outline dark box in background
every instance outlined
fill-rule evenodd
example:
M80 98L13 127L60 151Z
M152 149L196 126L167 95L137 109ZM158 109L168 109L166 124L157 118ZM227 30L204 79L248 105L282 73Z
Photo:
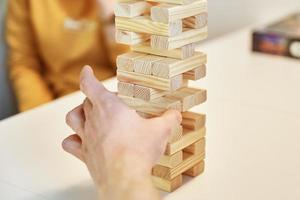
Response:
M258 29L254 30L252 37L253 37L252 47L253 51L265 53L269 54L285 56L300 59L300 12L287 17L262 29Z

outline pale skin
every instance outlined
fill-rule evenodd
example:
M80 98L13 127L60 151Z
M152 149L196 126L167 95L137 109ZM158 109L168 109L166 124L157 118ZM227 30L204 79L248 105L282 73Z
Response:
M141 117L133 110L127 107L115 94L110 92L94 77L92 69L87 66L81 71L80 86L81 90L86 96L85 101L67 114L66 121L75 133L64 140L62 144L64 150L73 155L85 163L99 191L101 199L117 200L121 199L128 200L134 200L147 199L151 200L160 199L158 192L154 187L151 181L151 169L165 151L167 141L170 136L172 126L178 126L181 122L181 114L177 111L169 110L160 117L149 119L145 119Z

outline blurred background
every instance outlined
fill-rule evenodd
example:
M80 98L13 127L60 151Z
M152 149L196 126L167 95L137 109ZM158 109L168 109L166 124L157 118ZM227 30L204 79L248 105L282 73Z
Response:
M208 0L209 4L209 30L210 34L208 42L215 38L236 30L248 25L267 21L269 22L276 19L284 13L293 12L300 9L300 4L299 0L263 0L265 1L257 0L228 0L224 1L218 0ZM7 0L0 0L0 72L0 119L2 119L17 113L17 107L12 88L7 75L6 52L6 47L4 35L4 21L6 14L6 8Z

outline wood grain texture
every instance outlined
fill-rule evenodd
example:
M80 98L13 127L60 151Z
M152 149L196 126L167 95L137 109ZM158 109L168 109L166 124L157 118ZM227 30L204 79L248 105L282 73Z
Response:
M145 56L146 54L139 53L135 52L130 52L117 56L116 65L118 70L131 71L135 70L134 69L134 61L139 58Z
M180 20L193 16L201 14L203 12L207 12L207 2L208 1L204 0L202 1L196 1L196 2L184 5L183 5L161 4L156 6L151 7L151 19L154 21L166 23L173 21Z
M190 17L183 19L183 26L184 28L188 28L199 29L204 27L208 25L208 16L207 12L204 12L200 14L195 16Z
M182 112L184 112L195 106L194 95L189 93L183 92L179 90L178 90L173 93L165 96L164 96L165 98L170 99L177 100L181 102L182 108L181 107Z
M166 180L159 177L152 176L152 180L154 184L157 188L167 192L171 192L176 190L177 189L181 186L183 181L182 176L183 175L180 175L171 180Z
M170 58L166 58L153 62L152 75L164 78L169 78L187 72L207 63L207 57L204 53L196 52L195 55L189 58L181 60Z
M137 98L147 101L151 101L152 100L163 96L167 94L169 92L167 91L159 90L151 88L138 85L135 85L134 90L134 97Z
M194 177L195 177L203 173L205 169L205 162L204 160L196 164L191 168L182 174L189 176Z
M187 4L198 1L203 1L201 0L139 0L142 1L154 2L159 3L166 3L175 4L182 5ZM128 2L133 0L116 0L116 2Z
M182 139L173 143L167 144L167 146L165 154L167 155L171 155L181 150L182 150L192 144L201 139L205 137L206 132L206 128L204 127L198 130L188 130L184 129L183 132L184 133Z
M180 151L172 155L163 155L159 160L157 163L157 165L163 166L167 167L172 168L180 164L183 160L183 151Z
M176 76L169 79L162 78L150 75L139 74L139 73L125 71L121 70L117 70L117 78L119 81L126 82L130 83L147 87L155 88L155 89L167 91L174 91L182 87L184 82L183 81L183 76L181 75Z
M183 74L183 78L186 79L195 81L205 77L206 75L206 65L201 65L201 66L194 69L186 72L184 73Z
M207 38L207 26L200 29L185 29L182 33L177 35L178 36L169 37L157 35L151 35L151 47L153 48L170 50L183 47L183 46L201 41Z
M172 127L171 134L170 139L169 137L168 143L173 143L179 141L183 136L183 128L180 124L180 126L176 126Z
M146 14L150 12L151 4L148 3L144 1L131 1L127 2L119 2L115 3L114 11L115 15L115 16L122 17L126 17L131 18L143 15L144 14Z
M158 98L152 101L144 101L140 99L130 97L119 95L119 98L126 104L133 109L137 111L144 112L146 113L151 111L152 112L160 113L161 114L169 109L173 109L176 110L181 111L181 105L180 101L167 99L163 98Z
M118 95L133 97L134 95L134 84L127 83L123 82L118 82Z
M137 52L145 53L150 54L172 58L179 59L185 59L190 57L194 55L195 51L195 45L193 44L189 44L177 49L170 50L160 49L156 49L152 48L150 42L144 42L146 43L139 44L132 46L131 45L131 50Z
M183 112L182 115L182 126L186 129L195 130L200 129L205 126L206 120L206 115L198 113L190 112Z
M194 104L197 105L201 104L205 102L206 102L207 98L207 90L203 89L194 88L190 87L185 87L180 90L181 92L185 92L188 93L193 94L194 98Z
M168 180L171 180L187 171L188 170L193 166L200 162L204 160L205 156L205 155L204 151L202 154L198 154L194 155L188 153L184 153L183 156L183 162L182 162L178 165L172 168L164 167L166 166L155 165L152 170L152 175L155 176Z
M115 39L117 43L128 45L134 45L142 43L150 39L150 35L146 34L132 32L128 31L120 30L117 29L115 33Z
M185 148L183 151L194 155L195 154L200 154L204 152L205 150L206 143L206 139L204 138L202 139L201 139L198 141Z
M179 35L182 31L182 21L180 20L171 22L167 24L166 23L156 22L152 21L149 16L141 16L133 18L116 17L115 20L115 24L117 29L134 32L151 34L163 36L172 36Z
M194 2L201 1L203 0L146 0L152 2L165 3L176 4L183 5L188 4Z
M139 73L145 74L148 75L152 75L152 67L155 62L160 60L164 59L163 57L152 55L145 55L147 56L140 57L136 59L135 60L133 66L134 64L134 72Z

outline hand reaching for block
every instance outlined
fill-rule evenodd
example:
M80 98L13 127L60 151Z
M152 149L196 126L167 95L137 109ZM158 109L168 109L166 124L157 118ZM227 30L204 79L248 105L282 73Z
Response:
M92 177L105 199L158 199L159 197L152 184L151 179L151 169L163 154L165 150L168 139L171 133L172 127L180 125L182 120L179 112L175 111L168 111L161 116L156 118L146 119L142 118L133 110L128 107L114 94L106 90L104 86L94 77L91 67L85 67L81 73L81 79L80 86L81 90L87 97L83 103L67 114L66 121L75 133L64 140L62 145L64 150L78 158L86 164Z

